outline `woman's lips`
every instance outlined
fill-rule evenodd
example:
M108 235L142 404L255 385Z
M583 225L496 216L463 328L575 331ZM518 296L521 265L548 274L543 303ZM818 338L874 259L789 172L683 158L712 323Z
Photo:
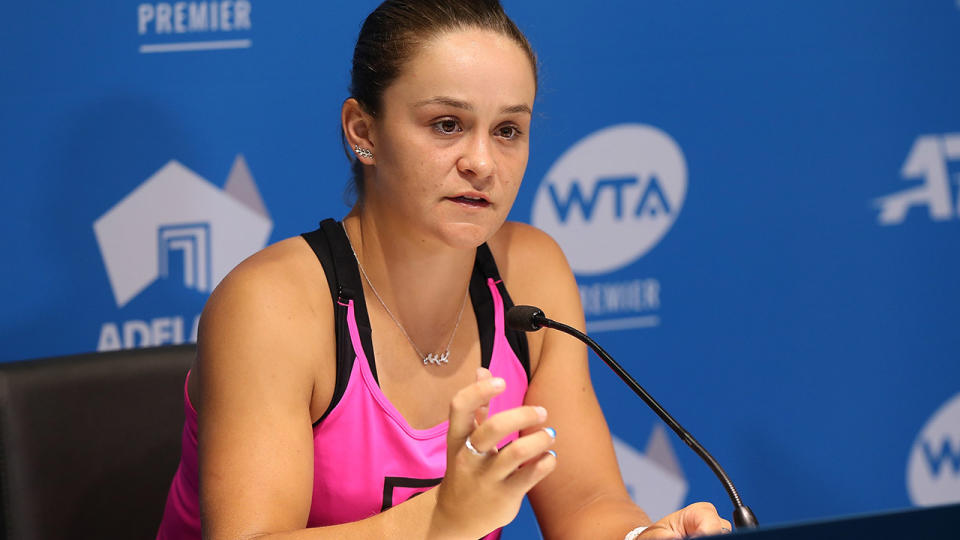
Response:
M489 206L490 202L482 198L473 197L467 196L458 196L456 197L450 197L447 199L456 203L475 208L484 208Z

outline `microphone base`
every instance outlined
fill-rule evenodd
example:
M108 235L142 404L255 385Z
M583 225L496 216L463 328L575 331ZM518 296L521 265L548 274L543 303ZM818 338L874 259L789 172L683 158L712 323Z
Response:
M736 529L745 529L756 528L758 525L758 521L750 508L744 505L745 506L740 506L735 509L733 515L733 521Z

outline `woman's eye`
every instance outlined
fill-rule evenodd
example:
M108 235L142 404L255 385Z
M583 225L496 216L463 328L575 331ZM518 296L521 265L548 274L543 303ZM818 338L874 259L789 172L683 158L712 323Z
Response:
M519 129L515 126L504 126L497 129L497 135L503 138L508 139L512 139L518 136L520 133Z
M434 123L434 129L443 134L453 134L458 132L462 130L456 121L451 119L446 119Z

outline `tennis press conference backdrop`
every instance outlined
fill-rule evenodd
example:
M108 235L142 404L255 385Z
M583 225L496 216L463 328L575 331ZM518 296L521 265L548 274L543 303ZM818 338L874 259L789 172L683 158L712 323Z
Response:
M511 218L540 226L558 239L577 275L590 330L720 458L764 523L960 500L960 192L960 6L956 0L726 1L552 2L511 0L505 4L537 48L542 65L529 168ZM0 192L4 223L0 361L192 341L203 300L235 263L264 245L312 228L321 217L345 215L343 188L349 172L338 137L338 107L345 96L353 39L374 2L14 2L4 6L0 67ZM726 515L730 507L714 477L599 363L592 374L612 429L625 478L632 495L656 517L693 500L712 499ZM527 538L534 524L527 512L508 530L508 537Z

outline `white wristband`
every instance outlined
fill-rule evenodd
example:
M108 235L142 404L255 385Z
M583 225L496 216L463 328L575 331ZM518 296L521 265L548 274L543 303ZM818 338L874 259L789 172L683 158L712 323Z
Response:
M642 526L636 528L631 531L625 536L624 540L636 540L637 536L646 530L647 528L646 526Z

